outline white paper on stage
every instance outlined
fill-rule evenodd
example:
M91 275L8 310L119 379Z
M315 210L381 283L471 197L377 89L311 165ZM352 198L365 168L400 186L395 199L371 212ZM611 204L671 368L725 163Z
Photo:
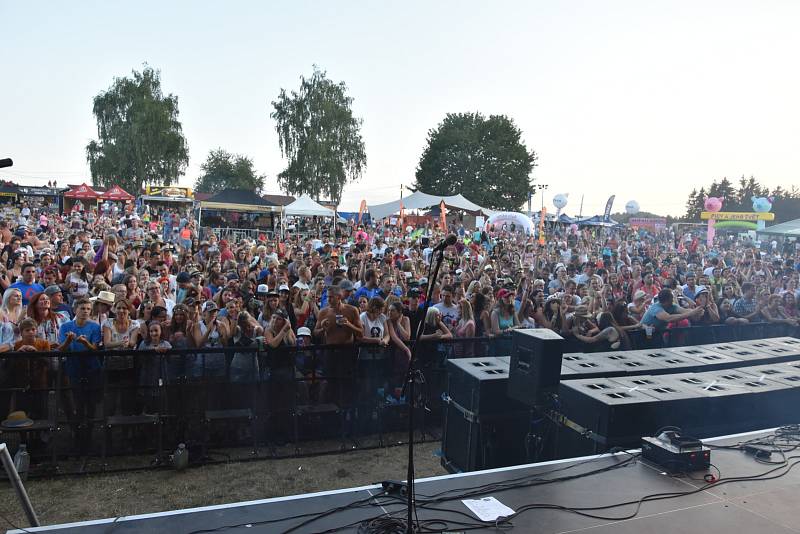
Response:
M471 510L481 521L494 521L501 517L507 517L515 513L514 510L503 504L495 498L490 496L479 499L470 499L462 500L465 506Z

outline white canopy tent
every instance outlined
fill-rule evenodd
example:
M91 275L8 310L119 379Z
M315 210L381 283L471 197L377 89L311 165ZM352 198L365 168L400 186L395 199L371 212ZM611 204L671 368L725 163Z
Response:
M418 209L425 209L439 205L443 200L445 205L451 208L461 209L473 212L480 212L489 215L489 211L468 200L460 194L451 196L442 196L432 195L417 191L407 197L383 204L369 206L369 212L372 219L383 219L399 212L401 202L405 210Z
M321 205L305 194L303 194L290 204L284 207L283 214L290 216L311 216L334 217L336 213L332 210Z

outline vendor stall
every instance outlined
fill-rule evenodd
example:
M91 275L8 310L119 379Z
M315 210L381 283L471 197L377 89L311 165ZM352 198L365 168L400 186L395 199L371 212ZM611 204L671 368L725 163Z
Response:
M199 203L198 218L198 226L203 227L245 229L257 231L271 231L275 228L276 214L280 214L282 208L267 200L250 190L238 189L228 189L218 193L210 198Z
M71 186L70 190L64 193L63 198L63 209L65 212L76 211L82 211L91 207L95 207L100 194L85 183L78 186Z
M68 190L55 187L19 186L18 191L19 201L27 203L30 208L38 210L44 208L54 213L58 213L61 211L63 202L62 194Z

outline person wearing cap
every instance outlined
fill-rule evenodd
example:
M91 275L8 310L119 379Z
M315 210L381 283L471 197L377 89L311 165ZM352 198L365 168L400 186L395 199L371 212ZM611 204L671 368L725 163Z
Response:
M690 319L692 325L705 325L718 324L720 321L720 313L712 297L708 287L704 286L696 286L694 302L696 308L704 310L702 315L694 317Z
M72 308L66 304L64 292L60 286L56 285L48 285L45 289L44 294L48 296L50 300L52 310L56 313L62 314L67 320L71 320L73 316Z

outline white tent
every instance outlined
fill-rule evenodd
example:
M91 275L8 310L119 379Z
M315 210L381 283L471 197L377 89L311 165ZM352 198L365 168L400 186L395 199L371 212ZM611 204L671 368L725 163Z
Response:
M334 217L334 211L319 204L307 195L303 194L290 204L284 207L284 214L290 216L311 216Z
M386 218L399 212L401 202L405 210L416 209L426 209L438 205L443 201L447 207L488 214L487 210L468 200L460 194L451 196L441 196L431 195L418 191L406 197L392 202L382 204L369 206L369 211L370 215L373 220Z

